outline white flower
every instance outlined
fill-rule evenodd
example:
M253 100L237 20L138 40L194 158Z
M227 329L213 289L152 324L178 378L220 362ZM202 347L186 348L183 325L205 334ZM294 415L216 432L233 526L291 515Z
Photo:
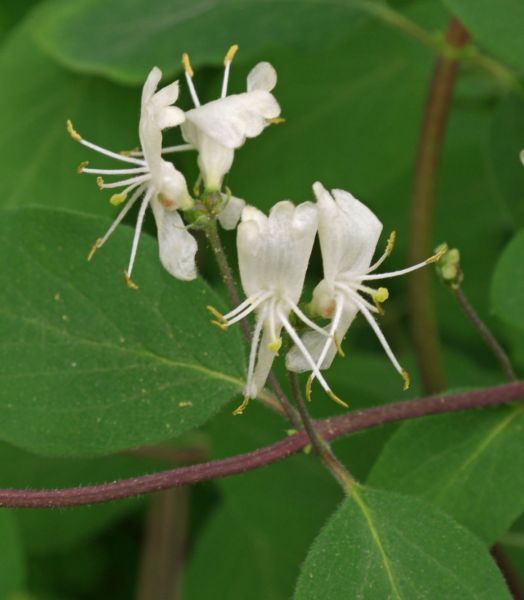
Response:
M371 266L371 262L382 230L382 225L372 211L346 191L335 189L331 194L318 182L313 185L318 207L318 229L323 262L324 278L315 288L311 305L313 313L332 321L324 330L330 334L327 338L316 332L307 332L303 337L302 342L313 356L319 369L325 369L330 366L337 352L338 342L342 340L356 315L361 312L371 326L390 360L403 379L405 390L409 385L409 376L398 362L373 315L382 313L380 304L388 299L387 288L380 287L376 289L368 286L366 282L398 276L411 272L439 259L445 249L440 250L437 254L424 262L399 271L379 274L373 273L391 253L395 237L394 232L390 237L384 254ZM309 364L304 360L302 350L297 345L285 356L288 370L299 372L309 370ZM370 296L372 303L365 299L362 294ZM317 376L313 371L310 381Z
M193 206L193 201L188 192L184 177L173 165L162 158L162 129L179 125L184 121L184 112L171 105L177 100L179 89L177 81L156 92L162 73L154 66L143 86L139 127L141 151L126 155L113 152L85 140L74 130L71 121L67 123L68 130L73 139L102 154L134 166L122 169L96 169L86 168L87 162L81 163L78 172L98 175L97 180L100 189L123 189L111 197L110 201L114 206L128 201L104 236L96 241L89 255L90 260L95 251L104 244L135 203L142 198L137 219L128 268L124 274L128 287L137 288L131 277L146 209L150 204L157 224L160 258L163 265L175 278L189 280L196 278L195 254L197 249L196 241L186 229L177 209L187 210ZM130 175L122 180L109 183L103 181L102 176Z
M225 68L221 94L219 99L201 105L193 83L193 72L187 54L182 55L186 78L195 108L186 112L186 120L181 126L182 134L185 140L198 151L198 163L207 192L220 191L225 174L230 170L234 156L234 151L245 143L246 139L258 136L263 130L280 115L281 110L279 104L270 92L276 84L277 76L273 67L267 62L258 63L247 76L247 92L226 96L231 62L238 47L233 45L226 55L224 62Z
M304 358L328 394L334 399L341 402L333 393L316 367L314 361L302 344L301 340L291 325L288 318L291 312L321 335L327 335L324 331L304 315L298 305L317 228L317 210L313 203L305 202L296 207L290 201L282 201L273 206L268 217L254 207L248 206L242 211L242 219L237 231L237 244L241 281L247 299L223 317L213 307L207 307L218 320L214 322L224 329L246 317L252 312L256 311L256 323L252 339L244 401L234 414L241 414L250 398L254 398L264 385L274 360L282 344L281 333L283 327L295 343L304 353Z

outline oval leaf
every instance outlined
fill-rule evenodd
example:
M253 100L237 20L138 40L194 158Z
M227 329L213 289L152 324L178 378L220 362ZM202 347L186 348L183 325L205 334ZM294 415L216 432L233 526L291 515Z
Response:
M123 284L122 273L131 245L132 229L120 226L106 246L87 264L85 250L109 226L106 220L44 209L22 209L2 213L0 238L4 251L0 258L0 375L1 437L16 445L46 454L67 456L111 453L126 448L171 438L206 421L241 390L244 359L238 329L223 334L209 323L206 304L220 305L220 300L203 281L181 282L174 279L160 267L156 242L144 234L141 239L135 278L141 289L131 291Z
M499 260L492 280L491 299L493 312L503 321L523 331L524 329L524 229L514 237L504 250Z
M320 44L334 43L359 23L358 13L349 6L339 6L322 2L303 3L299 1L273 2L269 3L259 0L222 0L218 3L211 0L189 3L185 0L114 0L109 3L104 0L59 0L48 4L33 18L34 33L41 46L60 62L75 70L103 75L117 81L127 83L141 83L154 64L171 74L181 69L180 59L183 52L189 52L193 66L208 65L221 65L227 49L234 43L240 46L244 59L250 59L270 47L281 45L316 51Z
M392 493L359 487L336 511L316 539L305 561L295 592L295 600L341 599L356 598L363 600L391 599L396 600L412 600L416 598L445 598L449 600L479 599L492 600L510 600L511 596L506 589L501 576L483 544L469 532L439 510L416 499Z
M458 415L445 415L404 423L388 441L368 480L371 485L419 496L440 507L491 545L503 534L524 509L524 416L521 408L502 408Z

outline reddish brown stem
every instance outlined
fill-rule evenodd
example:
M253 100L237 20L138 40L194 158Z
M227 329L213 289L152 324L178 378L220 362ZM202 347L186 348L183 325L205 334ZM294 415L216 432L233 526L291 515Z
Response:
M110 501L241 473L274 463L297 452L310 443L309 437L304 430L274 444L248 453L220 460L160 472L105 484L71 488L44 490L18 489L0 489L0 507L44 508L76 506ZM436 395L425 398L394 403L315 422L319 434L327 441L352 433L387 423L411 419L424 416L498 405L524 398L524 380L513 383L491 387L475 391L444 395Z
M432 226L435 204L438 170L448 118L449 109L459 65L457 58L440 55L436 61L430 86L419 140L413 186L410 221L409 262L414 264L424 261L432 252ZM412 273L408 285L412 337L415 349L425 392L432 393L443 390L445 381L441 362L439 336L432 296L430 274L426 268ZM446 41L452 47L461 48L468 42L469 34L457 19L451 19L446 34Z

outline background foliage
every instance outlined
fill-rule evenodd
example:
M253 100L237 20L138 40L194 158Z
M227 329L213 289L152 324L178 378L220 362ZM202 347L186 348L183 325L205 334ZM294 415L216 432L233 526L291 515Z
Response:
M518 373L524 368L524 169L517 155L524 145L523 0L406 0L401 2L225 0L221 2L170 0L5 0L0 3L0 165L0 241L0 437L0 487L56 487L116 479L166 467L166 461L116 453L163 442L174 463L191 447L213 459L249 450L284 437L288 425L262 407L252 406L241 419L230 417L241 391L245 360L238 330L222 334L208 325L205 304L226 305L211 257L202 243L199 261L204 278L190 284L174 281L158 266L153 224L148 221L149 239L142 239L136 274L141 290L133 295L120 282L132 231L122 227L89 266L84 259L92 243L108 225L114 210L89 179L76 177L75 166L90 156L64 133L68 117L87 138L117 150L136 146L140 86L153 63L169 78L179 77L181 52L190 52L202 98L217 97L223 55L232 42L241 45L232 70L231 89L244 90L246 73L257 60L271 60L280 75L276 93L287 121L240 149L227 184L234 193L265 210L282 198L310 199L313 180L352 191L378 214L386 231L396 229L398 242L390 268L406 264L410 196L419 127L436 52L451 15L458 16L471 33L475 49L462 62L444 147L434 231L434 245L444 240L461 249L465 292L508 349ZM487 550L498 540L524 584L524 446L522 409L504 408L425 419L362 433L334 444L337 453L364 485L357 500L346 500L313 456L299 456L264 470L191 488L186 526L176 529L185 548L179 592L183 598L319 598L510 598ZM3 510L0 516L0 599L130 598L135 595L149 501L142 499L83 509L25 511ZM338 393L357 409L404 399L398 379L362 320L356 321L346 342L347 359L337 361L329 377ZM434 288L448 389L469 389L505 380L450 293L435 281ZM405 279L394 283L383 326L397 353L414 374L412 397L422 394L409 337ZM334 414L338 409L318 393L310 409L316 417ZM425 45L407 33L404 18L426 32ZM196 177L194 156L183 156L178 164ZM311 279L320 275L320 259L315 256ZM190 107L184 90L179 106ZM224 242L234 252L232 234Z

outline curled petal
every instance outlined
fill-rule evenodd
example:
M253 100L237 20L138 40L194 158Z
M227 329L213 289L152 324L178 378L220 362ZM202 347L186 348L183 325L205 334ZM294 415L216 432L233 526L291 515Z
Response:
M185 227L181 217L176 210L168 211L156 198L151 204L157 227L160 260L167 271L176 278L182 280L191 280L196 278L197 274L195 259L197 248L197 242Z
M269 92L276 86L277 80L277 73L273 66L268 62L260 62L249 72L247 79L247 91L250 92L256 90L261 90Z
M157 89L159 83L162 77L162 72L159 68L154 66L148 75L142 89L142 96L141 100L142 106L146 105L153 97Z
M220 194L225 202L227 202L218 215L217 218L223 228L227 230L231 230L235 229L240 219L242 211L246 204L244 200L233 196L228 196L225 194Z
M325 278L332 281L339 275L345 273L364 274L369 267L382 229L382 224L370 209L347 192L342 190L333 190L332 195L318 182L312 186L317 199L318 210L319 234Z

